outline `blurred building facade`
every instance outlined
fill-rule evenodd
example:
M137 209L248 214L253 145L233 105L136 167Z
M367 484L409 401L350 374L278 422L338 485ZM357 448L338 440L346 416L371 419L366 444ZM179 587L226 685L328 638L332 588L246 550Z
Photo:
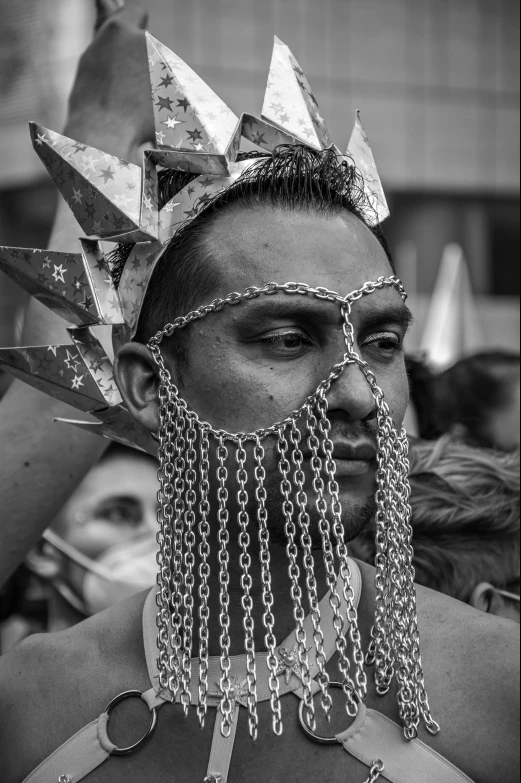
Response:
M519 0L292 0L141 0L150 12L150 30L201 74L235 111L260 112L274 33L293 49L313 88L333 137L341 148L347 145L356 111L360 108L389 199L392 215L385 227L400 273L418 301L418 334L426 301L432 288L443 249L448 242L457 242L463 247L484 321L487 345L518 346L519 248ZM94 4L83 0L73 0L86 8Z

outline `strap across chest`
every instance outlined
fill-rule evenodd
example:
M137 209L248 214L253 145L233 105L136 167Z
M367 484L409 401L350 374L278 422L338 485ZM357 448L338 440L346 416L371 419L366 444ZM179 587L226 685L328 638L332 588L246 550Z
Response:
M148 674L152 687L142 694L138 691L130 691L116 697L99 717L78 732L46 759L25 779L24 783L78 783L110 757L134 751L152 735L157 719L157 710L164 704L173 700L171 694L160 687L157 663L156 587L148 595L143 608L143 640ZM405 742L401 728L384 716L362 704L351 726L333 739L347 752L370 768L376 758L383 760L385 766L384 779L392 783L471 783L470 778L420 740ZM240 707L246 705L246 655L230 657L230 676L234 678L234 717L228 737L221 733L220 721L216 719L205 783L227 783ZM144 737L130 749L118 749L109 739L107 729L111 711L121 698L140 696L151 710L151 724ZM297 640L294 632L279 646L290 653L282 659L279 671L281 696L291 692L303 700L304 693L298 667L294 665ZM327 596L319 603L324 632L324 653L328 661L336 650L331 608ZM219 685L221 671L219 658L210 658L208 673L208 706L217 708L222 700ZM261 652L256 654L258 701L268 700L270 696L267 653ZM358 606L361 592L361 574L355 562L350 560L355 606ZM312 694L321 690L315 679L319 669L313 647L309 655ZM189 687L193 702L197 702L198 682L195 658ZM309 616L305 620L306 638L313 638L312 620ZM346 607L342 605L342 615L346 616Z

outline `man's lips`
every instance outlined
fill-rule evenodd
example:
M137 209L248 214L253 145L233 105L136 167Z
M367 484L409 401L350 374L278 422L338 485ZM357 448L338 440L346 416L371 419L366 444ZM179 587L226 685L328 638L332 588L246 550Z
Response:
M333 455L336 460L361 461L370 462L376 458L376 448L371 442L367 441L354 442L345 441L333 441Z
M344 440L333 441L333 456L336 466L336 474L337 478L352 476L360 476L371 471L375 468L377 452L375 445L368 441L363 441L356 442ZM312 455L305 453L308 459Z

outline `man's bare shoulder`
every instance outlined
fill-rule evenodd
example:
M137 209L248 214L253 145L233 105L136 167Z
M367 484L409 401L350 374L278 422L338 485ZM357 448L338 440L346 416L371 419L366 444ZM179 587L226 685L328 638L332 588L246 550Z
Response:
M499 780L508 783L518 780L519 756L519 626L513 622L488 615L445 595L417 585L417 607L425 681L433 716L441 725L441 734L435 738L423 735L425 741L452 761L478 783ZM362 578L372 612L374 608L374 568L361 563Z
M137 596L65 631L31 636L0 659L0 751L5 762L4 773L7 781L21 779L66 740L101 713L113 697L122 691L135 688L145 690L150 686L146 677L141 629L142 596Z

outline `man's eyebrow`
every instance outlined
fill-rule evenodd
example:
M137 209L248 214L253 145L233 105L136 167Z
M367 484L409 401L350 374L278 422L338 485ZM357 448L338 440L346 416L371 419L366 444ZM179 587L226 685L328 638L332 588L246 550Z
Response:
M312 320L319 320L329 323L341 323L339 304L333 302L323 301L313 298L304 297L300 295L285 295L283 296L263 297L249 303L242 313L244 318L251 321L273 318L292 318L297 317Z
M272 318L301 318L328 324L341 322L339 303L329 302L307 297L286 295L283 297L263 298L250 303L248 307L242 314L245 320L256 321ZM397 303L376 304L370 308L360 308L358 315L356 301L352 307L351 319L357 316L361 327L365 329L374 327L386 323L398 324L405 329L413 322L414 318L410 310L403 302Z
M364 329L374 328L383 324L390 323L397 324L407 329L414 320L414 316L404 302L398 303L377 304L370 309L360 309L359 316L360 327ZM352 309L352 315L356 314L355 313L356 302Z

